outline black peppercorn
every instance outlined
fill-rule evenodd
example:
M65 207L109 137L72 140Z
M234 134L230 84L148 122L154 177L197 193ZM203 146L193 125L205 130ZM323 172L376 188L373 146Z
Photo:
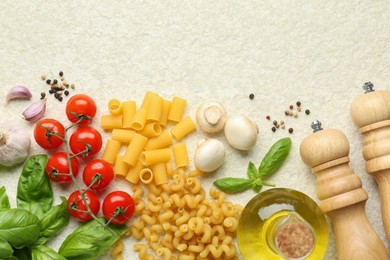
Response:
M288 131L289 133L293 133L293 128L289 128Z
M276 127L272 127L271 129L274 133L276 131Z
M45 92L41 92L41 99L44 99L46 95L46 93Z
M59 73L60 78L61 77L63 76L63 72L61 70Z
M55 98L59 98L60 97L59 93L56 93L54 94Z
M254 94L252 92L249 96L249 97L252 101L254 98Z
M296 104L299 108L301 106L301 102L299 101L297 101Z
M305 112L308 116L310 114L310 110L308 109L306 109Z
M51 80L49 79L47 79L46 82L49 86L51 84Z
M67 97L69 95L69 91L67 90L65 90L64 93Z
M57 84L58 82L55 78L53 81L53 84Z
M53 94L54 92L54 90L50 89L49 92L49 94Z
M59 96L58 99L60 102L64 99L63 98L62 96Z

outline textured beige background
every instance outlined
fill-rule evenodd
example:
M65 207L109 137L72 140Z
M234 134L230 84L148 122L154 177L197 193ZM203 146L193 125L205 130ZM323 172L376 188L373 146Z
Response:
M287 118L285 123L294 128L292 152L284 166L271 180L279 186L300 190L315 199L315 178L300 160L299 145L303 138L311 133L310 122L314 119L320 119L325 127L334 127L343 131L351 142L351 165L362 179L370 197L366 206L368 217L389 250L381 221L378 188L372 178L365 173L362 155L362 139L349 117L349 105L356 96L362 94L361 85L370 79L378 89L388 89L390 57L388 49L390 17L390 3L386 1L243 1L22 1L2 0L0 6L0 100L4 100L7 90L17 83L30 86L36 100L47 87L39 78L42 72L53 77L62 69L68 81L77 83L77 92L90 93L99 105L98 116L107 113L106 104L110 98L141 100L146 90L153 90L168 98L177 95L188 99L187 115L194 116L196 108L202 101L213 98L224 102L230 115L239 114L248 115L258 123L261 132L256 147L248 153L241 153L229 148L225 164L214 175L204 179L204 186L208 188L215 178L226 176L244 176L247 163L251 160L258 164L272 143L287 135L286 131L270 132L271 124L263 118L268 114L277 119L284 119L283 112L289 104L301 100L303 107L313 111L309 117L302 114L298 119ZM0 108L0 121L22 124L32 131L33 126L18 117L28 102L15 102ZM14 205L17 180L20 173L19 168L12 170L0 169L0 184L5 185ZM47 116L64 119L64 103L59 103L49 96ZM68 228L49 244L57 250L63 238L78 224L72 221ZM256 193L248 191L238 195L228 197L233 201L245 204ZM332 232L326 259L336 259L334 236ZM194 151L196 141L205 135L198 133L188 138L190 154ZM136 255L132 249L133 240L126 241L126 259L135 259ZM53 185L57 197L70 194L71 190ZM116 182L114 187L128 189L124 183ZM34 144L32 153L43 152ZM250 92L255 94L255 100L247 99ZM223 136L217 136L220 140L225 141Z

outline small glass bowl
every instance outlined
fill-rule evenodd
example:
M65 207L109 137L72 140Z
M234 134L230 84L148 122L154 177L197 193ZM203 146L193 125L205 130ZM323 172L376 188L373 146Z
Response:
M322 259L326 252L328 241L328 225L324 215L315 201L303 193L292 189L282 188L274 188L260 193L250 200L241 214L237 232L237 238L239 249L245 260L280 259L290 259L294 260L307 259L313 260Z

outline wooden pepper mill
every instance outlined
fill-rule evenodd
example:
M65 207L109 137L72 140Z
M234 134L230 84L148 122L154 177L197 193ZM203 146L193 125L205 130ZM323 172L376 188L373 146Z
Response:
M359 128L364 137L364 141L363 156L366 161L366 171L373 176L379 186L381 198L382 217L387 238L390 243L390 91L374 91L372 83L368 82L362 87L366 90L366 94L360 96L353 101L350 109L350 113L353 121Z
M319 205L321 209L331 220L335 231L337 252L339 260L349 259L354 260L358 259L367 260L389 259L387 251L383 243L369 222L365 210L365 204L368 197L367 193L362 187L362 183L360 179L349 166L349 152L350 148L349 143L346 137L341 131L334 129L330 129L322 130L320 122L316 121L311 125L315 132L304 139L300 147L300 155L305 164L308 165L317 176L316 187L317 196L320 200Z

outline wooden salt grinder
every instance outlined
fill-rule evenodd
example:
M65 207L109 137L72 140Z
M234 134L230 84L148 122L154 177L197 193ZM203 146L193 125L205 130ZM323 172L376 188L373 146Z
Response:
M353 101L350 109L350 113L353 121L363 135L364 139L363 157L366 161L366 171L374 177L380 189L382 217L387 238L390 243L390 91L374 91L372 83L368 82L362 87L366 90L366 94L360 96Z
M316 121L312 125L314 133L304 139L300 147L300 154L303 161L317 175L316 188L317 197L320 200L319 205L321 209L331 220L334 226L338 259L342 260L349 259L354 260L358 259L367 260L389 259L385 246L369 222L365 212L365 204L369 194L362 188L362 184L360 179L349 166L349 143L346 137L341 131L334 129L330 129L322 130L320 122Z

